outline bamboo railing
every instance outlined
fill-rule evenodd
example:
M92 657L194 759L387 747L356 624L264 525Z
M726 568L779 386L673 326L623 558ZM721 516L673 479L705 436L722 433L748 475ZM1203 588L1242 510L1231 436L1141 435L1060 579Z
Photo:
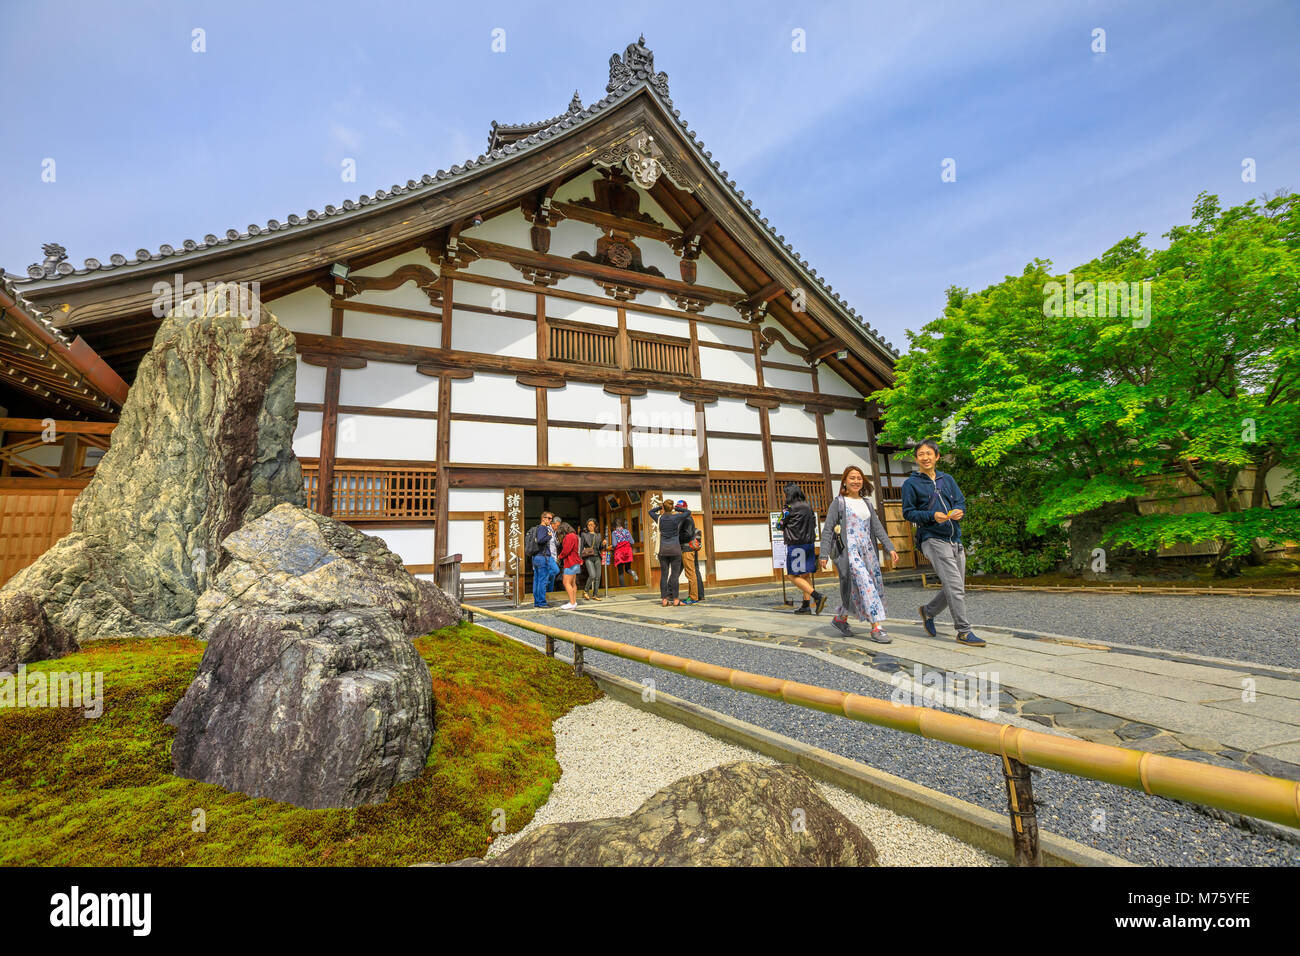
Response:
M1292 827L1300 827L1300 782L1050 734L945 712L931 707L902 704L730 668L581 634L464 604L462 609L544 635L553 654L553 639L575 645L575 668L582 670L582 647L760 696L954 744L1000 757L1010 783L1017 764L1035 766L1142 791L1150 795L1200 804ZM1028 794L1028 773L1016 775L1018 785L1012 792L1012 816L1018 829L1024 816L1032 817L1032 804L1017 803Z

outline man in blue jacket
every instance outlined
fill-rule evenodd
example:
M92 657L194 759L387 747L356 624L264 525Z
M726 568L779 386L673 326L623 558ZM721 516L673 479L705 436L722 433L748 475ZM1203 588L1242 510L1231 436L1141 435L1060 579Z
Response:
M927 439L916 448L915 455L919 471L913 472L904 483L902 491L902 512L905 519L915 525L917 545L933 567L940 580L941 590L931 601L919 608L921 619L928 634L937 636L933 617L946 607L950 607L959 643L975 647L985 646L985 642L971 632L964 600L966 557L961 538L961 519L964 515L965 498L955 480L949 474L936 470L940 452L936 441Z

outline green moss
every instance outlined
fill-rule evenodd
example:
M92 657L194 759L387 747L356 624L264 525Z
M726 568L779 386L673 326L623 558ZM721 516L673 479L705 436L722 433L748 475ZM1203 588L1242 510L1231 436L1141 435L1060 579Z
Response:
M416 646L431 669L437 728L426 769L419 778L393 788L384 805L310 811L172 776L169 750L174 730L162 723L195 675L205 645L185 637L95 642L76 655L28 666L28 671L103 671L103 715L93 720L70 708L0 709L0 865L399 865L483 855L493 836L494 809L504 810L505 833L526 826L560 775L551 728L554 719L600 695L591 681L576 678L569 667L478 626L462 623L417 640ZM193 809L206 813L206 832L192 831Z

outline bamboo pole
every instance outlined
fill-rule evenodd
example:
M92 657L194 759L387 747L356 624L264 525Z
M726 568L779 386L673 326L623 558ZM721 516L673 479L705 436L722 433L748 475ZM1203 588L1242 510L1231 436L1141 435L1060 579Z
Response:
M574 632L464 604L462 608L544 635L552 649L554 639L773 699L943 741L1031 765L1140 790L1151 795L1197 803L1293 827L1300 827L1300 782L1019 728L921 706L907 705L743 671Z

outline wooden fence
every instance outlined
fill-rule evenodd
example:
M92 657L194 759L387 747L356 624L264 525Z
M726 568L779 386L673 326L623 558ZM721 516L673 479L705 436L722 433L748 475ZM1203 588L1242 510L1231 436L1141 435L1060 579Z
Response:
M0 488L0 586L34 561L70 530L72 506L84 483L79 486L60 488L36 488L26 489Z

